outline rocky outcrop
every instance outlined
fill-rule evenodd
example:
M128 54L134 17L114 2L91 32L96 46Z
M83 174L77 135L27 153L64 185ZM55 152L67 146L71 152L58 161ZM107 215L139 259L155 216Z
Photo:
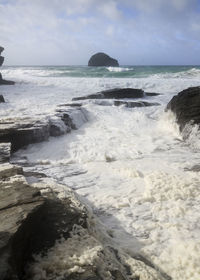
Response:
M125 88L119 89L121 88L115 88L117 89L104 90L106 91L98 92L98 93L85 96L78 97L71 99L74 101L78 100L93 99L114 99L133 98L140 98L144 96L144 91L140 89L129 88Z
M62 185L57 185L54 181L52 184L43 182L33 184L32 186L27 183L24 177L22 168L8 163L0 165L0 194L1 198L0 203L0 280L41 279L99 280L106 279L126 280L139 279L145 277L149 279L171 279L168 276L158 271L152 263L139 254L135 257L131 257L122 252L112 241L112 240L92 213L86 207L72 190Z
M119 66L119 64L117 60L112 58L106 54L101 52L95 54L89 59L88 66L111 66L115 67Z
M11 142L11 148L12 152L13 152L29 144L36 143L47 140L51 136L57 136L62 135L69 132L73 129L77 129L76 117L82 118L82 122L86 122L87 120L85 116L85 112L83 108L73 108L69 109L65 109L61 110L62 109L57 110L54 116L51 116L43 120L27 118L0 119L0 143Z
M171 110L176 116L177 123L179 124L180 130L180 131L184 131L183 130L187 124L195 124L199 126L200 124L200 87L191 87L182 91L172 98L172 99L168 104L166 108L166 110Z
M32 255L40 252L44 252L49 248L55 245L55 241L61 237L66 239L70 236L70 232L75 224L86 228L86 214L83 208L75 206L70 197L60 200L50 193L42 196L39 190L27 184L23 174L22 168L7 163L0 165L0 177L1 181L0 190L0 222L0 279L22 279L27 263L32 260Z
M7 80L4 80L2 77L1 72L0 75L0 85L14 85L15 83L15 82ZM5 49L4 48L0 46L0 67L2 65L4 61L4 57L1 56L1 52Z
M2 77L1 72L0 75L0 85L14 85L15 83L15 82L8 80L4 80Z
M1 55L1 54L4 49L4 48L0 46L0 67L2 65L4 61L4 57L2 56Z
M0 95L0 103L5 103L5 101L3 95Z

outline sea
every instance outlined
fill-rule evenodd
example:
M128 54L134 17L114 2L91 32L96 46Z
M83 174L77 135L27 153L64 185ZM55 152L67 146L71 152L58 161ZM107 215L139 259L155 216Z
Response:
M51 137L48 141L30 145L14 154L12 158L25 159L31 164L26 170L41 172L47 175L49 180L58 182L71 188L79 195L105 227L112 233L112 237L127 253L140 252L175 280L200 280L200 136L197 127L193 126L187 139L180 132L173 113L165 110L166 106L173 96L186 88L200 85L200 66L129 66L115 67L59 66L3 66L1 72L4 78L16 81L15 86L1 86L1 91L7 103L0 104L0 117L5 119L14 118L36 118L43 119L54 113L58 105L72 102L72 98L96 93L105 90L115 88L139 88L147 92L160 93L156 96L146 96L133 101L144 101L161 104L159 106L128 108L122 105L117 107L110 102L99 103L95 100L83 100L83 104L85 121L76 119L78 129L59 137Z

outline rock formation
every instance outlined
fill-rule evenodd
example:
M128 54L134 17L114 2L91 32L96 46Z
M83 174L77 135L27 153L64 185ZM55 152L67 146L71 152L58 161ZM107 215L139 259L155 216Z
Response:
M3 95L0 95L0 103L5 103L5 101ZM0 75L1 75L1 74L0 73Z
M4 49L4 48L0 46L0 67L2 65L4 61L4 57L2 56L1 55L1 54Z
M54 183L51 184L43 182L34 183L32 186L28 184L23 174L23 168L8 163L0 164L0 198L0 280L43 279L42 275L46 275L45 279L96 280L108 279L125 280L134 280L149 276L149 279L171 279L166 275L158 270L149 260L138 254L134 257L130 257L117 248L112 240L93 215L79 199L77 195L70 189L65 186ZM59 190L60 197L55 193ZM128 263L132 263L131 267Z
M73 120L73 115L79 115L80 120L81 118L83 123L87 121L84 108L67 108L63 109L58 109L54 116L50 116L46 119L42 120L38 119L26 118L0 119L0 143L11 142L11 148L12 152L13 152L29 144L43 141L47 140L51 136L59 136L69 132L73 129L77 129L77 124Z
M177 123L179 124L180 130L180 131L184 131L183 130L187 124L196 124L200 127L200 87L191 87L189 88L184 90L179 93L177 94L179 95L174 96L168 104L166 110L171 110L176 116Z
M119 64L117 60L112 58L106 54L100 52L95 54L89 59L88 66L111 66L115 67L119 66Z
M0 74L0 85L13 85L16 84L12 81L6 80L3 79L1 73ZM0 67L2 65L4 61L4 57L1 56L1 52L5 49L4 48L0 46Z
M127 88L123 88L121 89L117 88L115 89L107 90L93 94L85 96L78 97L71 99L74 101L78 100L91 99L115 99L132 98L139 98L144 97L144 91L140 89Z
M66 186L58 184L48 178L44 174L35 172L24 172L22 167L9 163L10 153L28 144L45 140L51 135L57 136L77 128L76 117L80 120L82 116L83 122L88 120L83 107L79 106L60 108L65 106L60 106L54 116L49 116L46 120L15 119L1 120L0 127L0 142L7 142L0 144L0 257L0 280L42 279L44 278L54 280L58 279L79 280L97 280L108 279L123 280L154 279L171 279L150 261L138 253L134 256L128 255L117 246L107 231L94 215L74 192ZM25 176L31 176L37 178L32 185L27 183Z

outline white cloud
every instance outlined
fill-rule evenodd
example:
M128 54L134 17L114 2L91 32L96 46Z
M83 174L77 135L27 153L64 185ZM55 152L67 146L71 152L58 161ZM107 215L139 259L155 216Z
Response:
M122 63L127 63L128 58L138 62L144 59L148 60L148 56L152 58L155 62L163 57L165 60L165 51L172 54L175 58L183 51L189 56L193 56L200 57L196 47L194 54L190 42L195 42L199 43L199 14L196 10L197 0L93 0L36 0L32 1L22 0L12 0L0 1L0 44L5 47L6 62L10 64L60 64L58 63L67 64L86 64L88 55L101 50L114 53L115 57L121 58ZM190 45L190 49L186 48Z

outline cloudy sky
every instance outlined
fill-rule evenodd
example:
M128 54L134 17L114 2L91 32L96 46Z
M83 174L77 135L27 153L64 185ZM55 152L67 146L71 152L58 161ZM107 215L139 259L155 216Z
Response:
M123 65L190 64L200 64L200 0L0 0L0 45L4 46L5 65L86 65L90 56L97 52L102 51L117 59Z

